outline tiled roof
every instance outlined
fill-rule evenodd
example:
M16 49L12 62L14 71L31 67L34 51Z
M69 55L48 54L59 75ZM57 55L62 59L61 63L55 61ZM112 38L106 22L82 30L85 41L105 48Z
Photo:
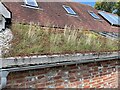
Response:
M28 23L33 22L37 24L39 23L41 26L45 26L49 25L53 26L63 28L66 26L64 25L71 26L78 28L82 28L81 27L86 29L100 31L117 32L118 32L118 27L112 26L100 16L98 15L98 11L92 7L87 5L79 4L81 3L69 2L39 2L38 4L40 8L42 8L42 10L40 9L31 9L26 7L20 6L24 4L21 2L5 2L4 4L12 13L12 18L13 22L17 21L23 23L21 22ZM62 5L66 5L71 7L77 14L77 16L72 16L68 14L67 13L62 6ZM88 11L92 11L100 17L100 20L95 20L88 12Z

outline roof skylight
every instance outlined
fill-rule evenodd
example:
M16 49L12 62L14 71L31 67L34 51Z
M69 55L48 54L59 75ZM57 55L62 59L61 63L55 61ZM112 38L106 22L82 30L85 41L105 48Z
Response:
M34 7L38 7L37 1L35 0L24 0L24 1L26 5Z
M100 19L99 16L98 16L92 11L88 11L88 12L92 17L96 19Z
M63 7L67 12L67 13L72 15L76 15L75 11L69 6L63 5Z

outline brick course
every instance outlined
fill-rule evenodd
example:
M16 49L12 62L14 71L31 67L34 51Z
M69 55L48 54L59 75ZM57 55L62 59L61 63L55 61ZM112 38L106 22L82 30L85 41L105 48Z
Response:
M96 62L93 63L79 64L64 66L55 67L49 68L40 69L27 71L15 72L11 72L8 76L8 80L6 89L7 88L117 88L119 87L120 89L120 68L118 68L119 62L119 60L112 60L108 61Z

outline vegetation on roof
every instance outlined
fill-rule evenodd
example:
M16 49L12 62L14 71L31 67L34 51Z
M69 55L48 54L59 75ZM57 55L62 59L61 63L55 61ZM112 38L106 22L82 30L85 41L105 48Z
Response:
M79 30L68 28L70 27L65 27L65 29L63 30L58 30L54 28L44 28L34 24L27 25L23 24L16 23L12 25L12 30L14 37L11 43L11 48L9 49L9 53L4 54L3 56L6 57L23 56L29 55L27 56L34 55L52 54L61 54L68 53L85 52L90 52L94 51L98 52L103 51L107 51L118 50L118 41L108 39L96 33L87 30L79 29Z

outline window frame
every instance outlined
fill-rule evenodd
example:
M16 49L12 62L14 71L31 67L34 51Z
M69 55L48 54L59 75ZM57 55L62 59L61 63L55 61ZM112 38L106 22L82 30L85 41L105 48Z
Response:
M88 12L94 19L100 20L100 17L95 13L93 11L88 11ZM93 15L93 14L95 14ZM94 16L94 15L96 15Z
M33 0L35 4L36 5L32 5L28 3L28 0L24 0L24 2L26 6L38 8L38 4L36 0Z
M68 14L73 15L77 15L77 14L70 6L64 5L63 6L63 7ZM67 7L73 12L71 13L68 9L67 11Z

